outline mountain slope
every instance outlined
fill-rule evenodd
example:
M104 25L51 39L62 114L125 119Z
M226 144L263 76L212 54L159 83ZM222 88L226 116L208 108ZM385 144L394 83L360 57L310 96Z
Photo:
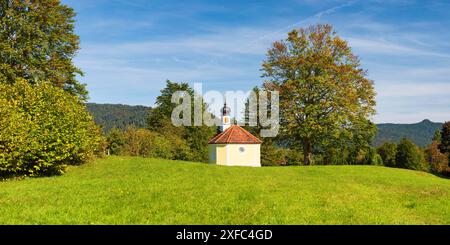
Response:
M431 122L430 120L424 120L418 123L412 124L394 124L390 123L384 124L377 124L378 132L373 144L377 146L386 141L398 142L404 137L411 139L416 145L423 147L431 143L433 137L436 130L440 130L442 127L442 123Z
M123 130L128 126L131 125L142 128L147 126L147 118L151 108L144 106L133 106L117 104L103 104L87 103L87 108L93 116L96 123L101 126L105 132L109 131L111 128L116 127Z

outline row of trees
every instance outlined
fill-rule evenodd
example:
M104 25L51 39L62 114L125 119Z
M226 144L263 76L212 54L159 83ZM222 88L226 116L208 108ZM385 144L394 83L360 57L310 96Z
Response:
M397 144L390 142L386 142L377 148L377 153L381 156L384 166L401 168L431 172L437 174L448 175L450 172L449 165L449 161L447 153L442 153L439 149L440 142L439 138L435 137L432 143L424 149L417 146L408 139L404 138Z
M74 10L62 4L58 0L23 1L13 0L0 0L0 178L27 175L31 176L61 174L67 165L76 165L84 163L93 157L97 153L102 152L103 140L99 129L95 124L86 109L84 103L87 97L85 86L76 80L77 75L82 75L81 70L74 66L72 60L78 48L79 38L74 33Z
M378 147L369 147L359 151L356 155L348 154L352 151L347 151L339 153L331 150L336 153L332 161L327 157L316 155L315 164L320 164L324 165L333 164L344 164L375 165L424 171L442 175L450 175L450 157L448 143L450 122L447 122L441 131L437 131L431 144L424 148L420 148L407 138L403 138L398 144L393 142L385 142ZM302 160L302 153L291 149L275 145L273 140L267 141L263 143L261 152L262 156L262 164L268 166L299 165L304 164Z
M423 149L420 148L415 145L408 139L404 139L397 145L393 143L387 142L381 145L377 150L383 160L385 166L412 169L417 170L428 171L436 174L449 175L450 171L449 165L450 159L448 139L450 136L449 132L450 122L448 122L443 125L442 131L437 131L433 139L432 143Z

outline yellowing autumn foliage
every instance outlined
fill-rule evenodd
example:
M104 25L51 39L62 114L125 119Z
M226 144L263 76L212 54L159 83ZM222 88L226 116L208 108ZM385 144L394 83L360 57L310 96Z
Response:
M59 174L64 171L65 166L82 164L92 157L101 144L102 140L99 129L94 123L92 117L87 111L84 104L75 96L68 93L62 89L54 86L50 83L42 82L32 85L24 80L18 80L13 84L8 84L0 81L0 177L24 175L30 176Z

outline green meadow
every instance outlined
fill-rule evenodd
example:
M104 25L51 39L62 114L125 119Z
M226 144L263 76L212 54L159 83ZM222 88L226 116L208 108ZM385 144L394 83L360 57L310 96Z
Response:
M214 166L200 163L126 157L107 157L82 166L69 168L67 173L61 176L42 178L30 178L0 182L0 224L450 224L450 180L437 177L427 173L408 170L371 166L328 166L251 168Z

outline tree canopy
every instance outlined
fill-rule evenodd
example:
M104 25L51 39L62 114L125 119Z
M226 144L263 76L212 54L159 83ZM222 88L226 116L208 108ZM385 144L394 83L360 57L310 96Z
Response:
M396 167L417 170L428 170L429 166L426 166L425 157L423 153L420 148L419 148L413 143L409 139L404 138L400 142L397 147L396 160Z
M397 146L395 143L391 142L384 142L377 150L378 153L381 157L385 166L391 167L395 167L396 166L396 162Z
M268 79L265 86L279 90L280 94L280 107L281 133L291 146L304 151L304 164L311 164L313 160L313 153L323 151L335 146L355 143L360 144L362 138L366 147L375 133L375 128L368 118L374 114L375 96L373 82L366 78L367 72L361 68L360 61L345 41L339 37L330 25L319 25L291 31L286 39L274 43L267 53L267 57L263 64L264 77ZM362 133L367 135L360 138Z
M0 0L0 81L9 83L13 83L16 79L21 78L32 84L42 81L49 81L54 85L63 89L83 99L87 99L87 92L84 85L77 81L77 75L83 75L82 71L74 65L72 61L79 47L79 38L74 32L74 19L75 13L72 8L60 3L60 0L40 0L36 1L22 0Z
M177 105L172 102L172 95L178 91L186 91L191 97L192 115L194 112L194 90L190 87L188 83L177 83L168 80L166 83L166 87L161 90L161 94L157 97L156 104L149 115L148 122L148 128L153 131L157 132L167 137L180 137L188 146L191 151L192 155L185 160L202 161L207 162L208 159L207 144L209 140L216 132L216 128L203 125L202 126L181 126L177 127L172 124L171 119L172 112ZM203 103L202 110L202 114L208 110L208 105L202 101L200 102ZM193 125L194 116L191 116L192 124Z

